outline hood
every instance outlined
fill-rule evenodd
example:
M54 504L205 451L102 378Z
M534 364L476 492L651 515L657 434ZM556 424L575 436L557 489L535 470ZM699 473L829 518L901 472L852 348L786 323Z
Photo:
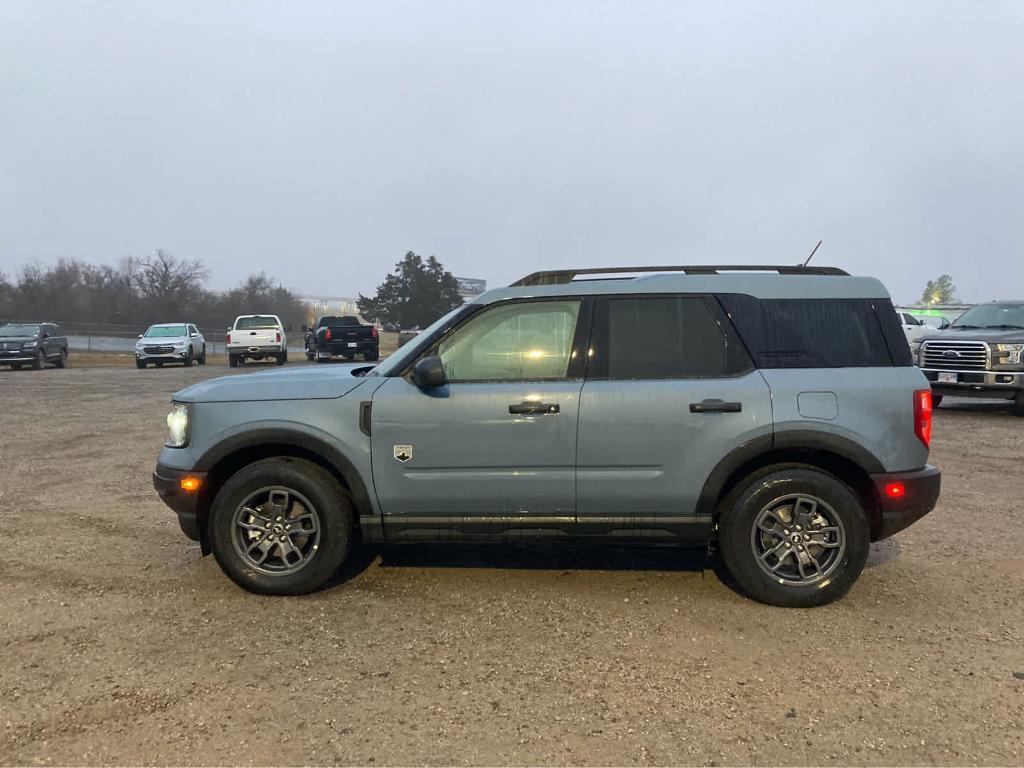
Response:
M363 376L355 374L365 372L373 367L365 365L334 365L311 366L221 377L200 383L176 392L171 399L180 402L232 402L282 400L328 399L341 397L357 387L365 380Z
M934 330L920 337L921 342L933 340L948 341L956 340L971 341L980 341L992 343L1024 343L1024 330L1018 329L1005 330L987 329L968 329L958 330L953 328L942 330Z
M38 340L38 336L17 336L7 337L0 337L0 345L7 344L22 344L24 343Z

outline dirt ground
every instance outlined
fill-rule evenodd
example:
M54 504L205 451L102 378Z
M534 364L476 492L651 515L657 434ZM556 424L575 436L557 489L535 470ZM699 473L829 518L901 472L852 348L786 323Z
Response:
M1024 607L1024 420L987 406L946 403L937 414L933 458L944 470L942 503L934 513L896 537L873 547L868 569L847 598L823 609L783 610L761 606L733 592L715 573L675 552L448 549L366 555L331 589L304 598L262 598L240 591L178 531L174 515L159 502L150 484L170 394L188 383L230 371L219 364L199 368L83 367L0 373L0 529L5 547L0 567L0 764L741 764L1023 764L1024 760L1024 678Z

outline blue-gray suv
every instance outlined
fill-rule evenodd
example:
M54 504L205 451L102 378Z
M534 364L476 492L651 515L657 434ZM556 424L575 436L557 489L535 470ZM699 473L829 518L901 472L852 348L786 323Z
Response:
M718 550L739 587L759 601L782 606L816 606L847 593L863 569L870 543L894 534L932 510L939 496L940 472L928 463L932 394L924 374L915 367L896 312L882 283L830 267L689 266L541 272L480 296L442 318L381 364L306 368L209 380L176 393L153 483L188 535L239 585L253 592L290 595L316 590L333 578L356 540L371 544L582 542L622 545L684 545Z

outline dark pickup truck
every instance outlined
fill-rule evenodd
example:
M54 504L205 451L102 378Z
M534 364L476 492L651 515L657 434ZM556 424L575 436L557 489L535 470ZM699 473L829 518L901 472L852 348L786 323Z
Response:
M305 347L307 359L325 362L337 355L351 361L358 353L365 361L375 361L379 359L379 335L376 326L360 323L356 316L331 316L327 315L320 318L312 328L303 325L302 329L305 333Z

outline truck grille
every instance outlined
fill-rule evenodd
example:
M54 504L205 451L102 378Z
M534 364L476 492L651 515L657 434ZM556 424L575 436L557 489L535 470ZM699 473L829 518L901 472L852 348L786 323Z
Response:
M922 368L937 370L964 371L983 371L988 369L989 349L986 343L978 341L928 341L923 344Z
M148 346L144 346L144 352L147 354L171 354L174 350L173 345L150 345Z

